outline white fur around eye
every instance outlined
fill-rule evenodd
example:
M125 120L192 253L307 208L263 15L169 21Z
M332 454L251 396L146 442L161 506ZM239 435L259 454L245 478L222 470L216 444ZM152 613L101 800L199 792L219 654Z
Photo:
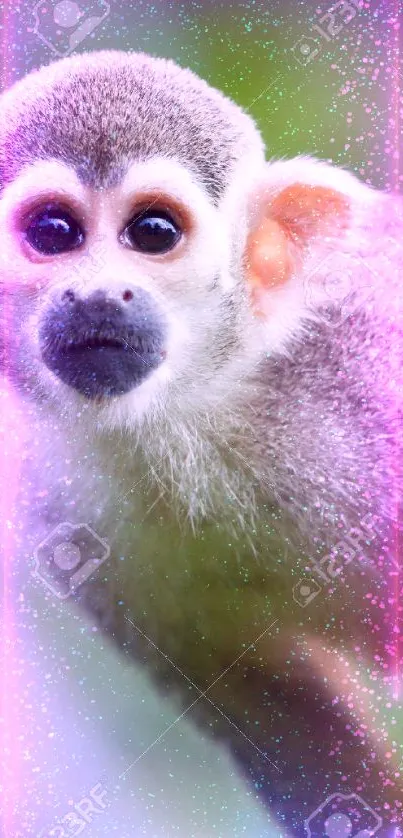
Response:
M219 273L224 291L233 286L228 272L229 258L229 243L227 222L220 209L216 208L207 194L204 186L197 177L177 161L161 157L153 157L144 162L133 163L122 184L122 199L128 203L130 197L134 204L137 196L148 192L161 195L161 206L171 198L181 205L192 217L192 228L189 234L188 251L181 256L179 271L188 272L190 283L192 275L205 276L207 283ZM159 204L157 196L154 201ZM157 271L159 265L155 263Z

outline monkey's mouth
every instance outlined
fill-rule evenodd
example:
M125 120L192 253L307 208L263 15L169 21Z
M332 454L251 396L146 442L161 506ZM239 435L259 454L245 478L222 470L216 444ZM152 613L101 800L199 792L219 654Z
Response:
M68 308L64 305L48 310L40 325L39 334L39 344L43 362L60 380L88 398L98 400L122 395L137 387L162 363L166 356L166 330L165 323L155 306L150 304L143 291L143 296L138 295L137 306L128 311L97 295L94 300L78 301Z
M66 342L64 346L64 352L76 351L112 349L119 349L123 350L131 348L127 339L122 337L118 338L109 337L104 337L101 335L96 335L78 340L71 340ZM133 347L132 351L136 351Z
M61 341L58 347L59 353L92 352L102 352L106 353L110 350L115 350L121 352L132 353L139 358L144 366L151 362L155 354L155 348L150 346L147 340L136 335L114 336L103 335L102 333L93 334L79 338L71 338L65 341ZM166 356L166 351L163 349L158 353L162 361Z
M83 349L112 348L124 349L129 346L125 339L113 339L97 338L93 338L81 343L72 344L72 349L79 348Z
M96 399L121 395L128 392L142 382L166 357L165 350L146 345L145 342L121 337L109 338L94 336L74 341L70 340L53 346L43 347L42 356L45 363L59 379L73 387L87 398Z

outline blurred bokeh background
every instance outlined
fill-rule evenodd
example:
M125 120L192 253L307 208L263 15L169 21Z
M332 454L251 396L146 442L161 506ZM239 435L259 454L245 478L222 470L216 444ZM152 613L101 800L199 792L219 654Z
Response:
M295 2L288 0L251 0L245 3L226 0L163 0L127 2L123 0L102 0L15 2L10 1L3 10L3 83L9 83L29 70L69 52L79 22L83 33L73 51L104 48L140 50L177 60L181 64L190 67L212 84L226 92L244 106L258 122L267 143L268 156L292 156L299 153L314 154L352 168L377 186L397 185L402 174L395 141L398 135L400 62L399 55L401 4L398 0L352 0L333 3ZM85 24L89 18L94 31L85 36Z

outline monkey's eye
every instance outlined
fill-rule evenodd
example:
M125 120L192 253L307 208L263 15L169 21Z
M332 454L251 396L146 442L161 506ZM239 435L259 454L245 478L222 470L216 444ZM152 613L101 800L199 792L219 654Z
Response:
M181 231L179 227L173 219L168 213L161 211L157 211L150 209L142 212L134 217L124 231L124 240L133 248L142 252L152 254L159 254L164 253L172 249L177 243L181 236Z
M53 205L47 205L38 212L30 216L29 223L25 230L25 236L30 245L38 252L48 255L70 251L80 246L84 240L84 234L79 224L68 211Z

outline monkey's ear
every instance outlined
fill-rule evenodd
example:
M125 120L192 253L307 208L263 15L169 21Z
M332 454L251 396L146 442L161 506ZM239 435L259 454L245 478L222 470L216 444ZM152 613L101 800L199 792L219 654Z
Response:
M292 308L305 302L301 295L304 269L308 266L312 267L312 257L316 255L318 262L347 236L356 217L356 205L360 206L372 190L346 171L310 158L297 158L293 160L267 163L259 178L254 185L247 209L249 230L244 256L245 275L255 312L264 316L275 313L276 301L281 295L284 306L284 294L288 288L293 288Z

